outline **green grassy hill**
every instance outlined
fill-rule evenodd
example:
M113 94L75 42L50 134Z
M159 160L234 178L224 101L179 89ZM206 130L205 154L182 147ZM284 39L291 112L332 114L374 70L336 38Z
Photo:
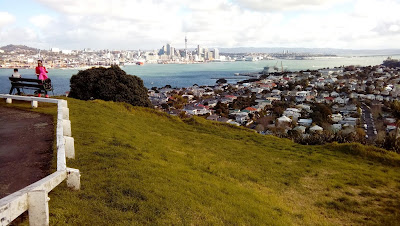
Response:
M183 120L149 109L135 108L125 104L100 101L83 101L68 99L72 124L72 134L75 139L76 159L68 161L67 166L81 170L81 191L71 191L63 184L50 193L50 225L111 225L154 224L279 225L398 224L400 220L400 159L399 155L356 144L317 146L305 146L271 136L263 136L246 129L208 121L199 118Z

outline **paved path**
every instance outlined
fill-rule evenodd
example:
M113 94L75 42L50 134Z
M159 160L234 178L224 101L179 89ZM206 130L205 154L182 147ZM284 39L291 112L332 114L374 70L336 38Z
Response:
M48 175L52 157L54 129L53 120L52 116L33 112L20 110L14 108L0 107L0 198L4 197L28 185L41 179Z
M370 140L374 140L376 136L375 132L376 130L373 118L370 107L368 106L364 103L363 102L361 106L363 113L362 112L363 123L367 125L367 128L363 128L366 130L366 134L368 135L368 139Z

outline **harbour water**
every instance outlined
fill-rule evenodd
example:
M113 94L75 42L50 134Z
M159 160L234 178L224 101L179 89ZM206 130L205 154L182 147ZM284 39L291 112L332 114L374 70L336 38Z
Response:
M147 88L156 87L162 87L169 84L173 87L188 87L194 84L203 85L214 85L218 78L232 78L237 73L261 72L265 66L273 67L276 66L280 69L282 64L284 70L292 71L305 70L309 69L312 70L329 67L336 67L346 65L359 65L364 66L381 64L388 56L366 56L364 57L347 57L321 58L310 60L267 60L251 62L242 61L238 62L222 62L191 64L145 64L141 66L133 65L121 67L128 74L135 75L141 78ZM49 69L49 76L52 80L55 95L61 95L70 90L69 81L71 76L78 73L79 69ZM8 77L13 73L13 69L0 69L0 93L8 93L10 88L10 84ZM23 78L37 78L34 74L34 69L20 69L19 71ZM246 78L238 76L234 79L228 79L228 83L235 83Z

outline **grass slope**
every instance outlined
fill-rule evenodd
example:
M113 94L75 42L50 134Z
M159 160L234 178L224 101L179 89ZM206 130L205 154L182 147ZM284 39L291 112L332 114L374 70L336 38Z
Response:
M194 224L257 225L311 225L398 224L400 220L400 156L357 144L343 145L333 144L325 146L304 146L271 136L261 136L249 130L218 123L213 123L199 118L184 120L148 109L130 107L126 104L98 101L83 101L68 99L73 136L75 140L76 159L68 161L67 166L80 169L82 189L78 191L70 191L64 184L50 193L50 225L68 225Z

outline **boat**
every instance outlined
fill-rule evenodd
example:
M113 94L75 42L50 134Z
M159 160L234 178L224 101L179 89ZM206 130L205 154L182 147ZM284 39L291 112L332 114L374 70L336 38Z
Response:
M280 69L277 67L278 62L278 60L273 68L276 72L277 71Z
M264 75L269 73L269 67L268 66L264 67L264 68L262 72L263 75L264 73Z
M138 66L144 65L144 62L140 61L136 62L136 65L140 65Z

